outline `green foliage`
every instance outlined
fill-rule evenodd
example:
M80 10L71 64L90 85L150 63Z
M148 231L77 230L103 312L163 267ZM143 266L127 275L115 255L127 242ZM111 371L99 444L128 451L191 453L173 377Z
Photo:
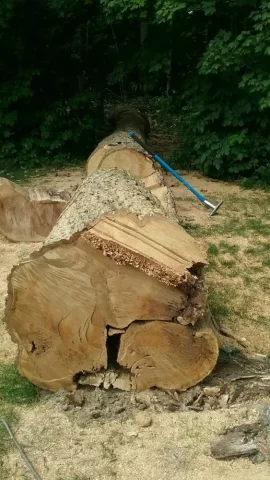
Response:
M39 397L39 393L38 389L34 385L24 378L20 376L15 365L11 364L2 364L0 367L0 403L5 402L6 404L27 405L33 404L37 401Z
M3 72L0 83L0 170L9 170L23 166L34 167L46 164L55 164L79 161L87 156L96 142L96 135L102 121L102 114L100 100L101 90L95 70L100 65L100 60L96 60L94 70L92 64L96 56L90 37L94 42L99 31L95 24L88 25L83 18L83 14L93 15L96 8L86 4L79 8L79 2L47 2L43 0L31 0L27 3L23 0L11 0L0 8L0 67ZM91 73L91 84L87 81Z
M20 168L75 163L85 159L103 134L104 114L104 99L109 92L126 102L138 95L149 95L157 109L153 120L171 132L178 133L182 145L180 153L174 157L175 164L187 168L197 168L209 175L224 179L240 178L245 187L270 185L270 138L268 133L270 125L270 2L250 0L183 0L139 0L133 3L126 0L28 0L9 0L0 6L0 173Z
M238 22L237 26L230 25L230 30L221 29L207 46L198 64L196 73L192 72L189 82L189 88L181 95L181 101L183 120L182 133L184 144L182 155L183 162L187 158L191 159L193 165L207 174L222 178L227 178L249 176L253 174L266 183L270 180L269 160L270 148L270 138L268 133L270 129L269 109L270 105L270 64L269 60L270 22L270 2L262 1L258 10L253 11ZM237 18L235 13L232 18Z

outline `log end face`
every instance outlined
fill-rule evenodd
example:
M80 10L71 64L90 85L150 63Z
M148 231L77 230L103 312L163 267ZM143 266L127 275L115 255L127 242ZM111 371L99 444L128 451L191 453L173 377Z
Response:
M150 322L142 326L138 322L131 325L126 332L121 338L118 360L119 364L124 367L130 369L134 379L136 389L144 389L155 387L166 389L184 390L198 383L212 372L218 357L218 345L215 335L208 329L200 330L196 336L191 327L174 324L170 322Z
M15 184L4 178L0 178L0 233L11 241L18 242L40 242L45 240L51 231L65 207L70 198L69 192L34 188L27 189Z

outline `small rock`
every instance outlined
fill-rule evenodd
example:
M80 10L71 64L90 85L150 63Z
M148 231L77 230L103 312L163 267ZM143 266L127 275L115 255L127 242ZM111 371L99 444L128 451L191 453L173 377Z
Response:
M143 404L138 404L138 409L142 411L147 409L148 408L147 405L146 405L142 403Z
M141 427L147 427L151 426L152 422L152 419L150 415L145 412L140 412L136 415L135 419L136 423Z
M76 407L81 407L83 406L85 402L85 398L84 394L82 390L77 390L67 395L67 400L68 398L69 405L72 405Z
M210 405L211 407L212 408L217 407L217 399L214 397L208 397L206 403Z
M126 435L126 436L130 438L134 438L138 436L138 432L134 431L129 431L131 432L127 432Z
M147 408L151 406L151 399L149 395L145 392L141 392L137 394L136 395L135 397L136 403L143 405Z
M252 458L252 463L255 464L260 464L264 462L265 460L265 458L263 454L259 453Z

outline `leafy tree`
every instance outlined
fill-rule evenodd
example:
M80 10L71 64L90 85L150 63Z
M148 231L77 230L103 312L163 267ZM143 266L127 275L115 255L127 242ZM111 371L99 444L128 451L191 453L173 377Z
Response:
M100 108L100 101L102 93L102 84L100 80L101 60L95 48L95 42L98 42L99 28L92 17L97 14L96 8L89 4L80 6L78 1L68 2L49 2L45 0L9 0L1 5L0 18L0 65L1 71L0 94L1 98L0 109L0 166L5 168L7 160L9 167L26 165L37 166L47 162L56 162L74 161L87 154L94 144L97 127L102 119ZM87 81L91 75L91 84Z
M270 2L263 1L258 9L241 18L239 14L241 7L239 2L238 15L233 15L230 29L221 29L209 43L195 70L189 78L189 85L181 95L181 103L183 119L182 133L184 140L182 159L186 162L188 158L206 173L215 175L221 178L238 175L243 176L254 173L270 178L269 160L270 142L268 133L270 129L269 109L270 105L270 64L269 60L270 48Z
M192 166L220 178L236 178L253 175L256 179L270 182L270 169L268 159L270 146L269 135L270 82L269 77L270 33L270 3L265 0L141 0L134 2L123 0L6 0L0 7L0 169L13 166L38 166L42 164L78 161L86 156L104 132L104 99L108 92L118 95L125 101L144 95L151 99L160 124L177 128L182 144L181 152L176 158L178 165Z

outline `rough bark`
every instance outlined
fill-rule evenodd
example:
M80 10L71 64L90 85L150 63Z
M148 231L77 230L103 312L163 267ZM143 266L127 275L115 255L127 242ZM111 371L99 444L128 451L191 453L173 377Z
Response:
M264 461L270 463L270 407L266 404L261 412L257 422L250 424L244 424L229 428L219 434L214 440L211 445L211 453L214 458L221 460L225 460L244 456L253 457L253 463L260 463Z
M100 169L109 169L114 167L128 171L143 182L147 187L159 200L167 211L172 215L176 216L174 202L171 194L164 181L164 173L156 162L153 161L147 154L127 133L131 130L145 141L150 131L150 125L144 114L137 110L130 107L119 107L114 114L111 121L114 132L100 143L95 150L90 156L87 162L87 174L90 174Z
M8 280L8 296L5 314L5 321L12 338L18 345L18 365L21 373L38 386L52 390L64 388L73 389L86 371L98 382L120 388L148 388L153 386L176 389L184 389L197 383L210 373L217 361L218 349L216 337L207 323L206 302L201 273L207 257L194 239L189 236L177 222L143 184L128 172L115 169L100 170L86 177L58 221L42 248L31 256L29 261L13 268ZM116 340L120 335L120 344L112 366L125 367L123 373L111 371L111 357L109 337ZM184 321L185 327L177 322Z
M40 242L45 240L71 197L68 192L39 188L24 188L4 178L0 178L0 233L12 241L19 242Z

